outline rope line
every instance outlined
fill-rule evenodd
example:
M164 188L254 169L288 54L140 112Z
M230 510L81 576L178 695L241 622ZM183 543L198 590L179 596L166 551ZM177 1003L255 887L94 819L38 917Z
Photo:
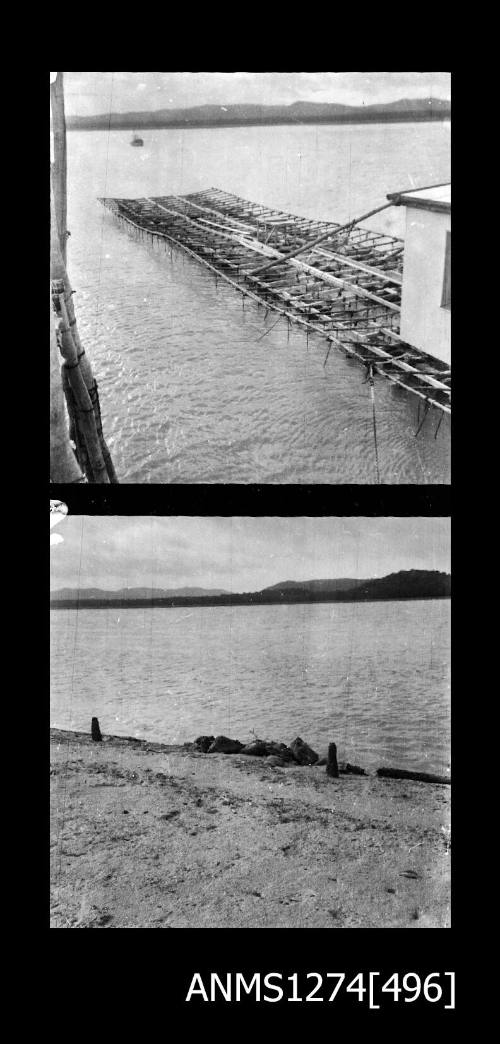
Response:
M378 450L376 416L376 411L374 389L373 364L368 364L368 374L366 380L369 384L370 390L370 394L372 405L372 415L373 431L375 456L377 479L377 483L381 484L380 476Z
M420 432L422 428L426 418L429 411L430 405L428 399L425 403L424 413L421 421L418 426L417 430L414 437L417 437Z
M256 340L258 341L262 340L267 334L271 332L281 319L281 315L279 315L278 318L269 329L265 331L263 335L262 335Z
M96 336L99 319L100 298L99 297L101 285L101 276L103 249L104 225L104 219L101 223L101 234L99 254L99 262L96 299L96 306L94 318L94 337ZM106 157L106 161L104 183L104 190L107 191L108 176L109 156L110 133L112 110L112 105L114 78L114 71L111 75L110 100L110 107L107 134Z
M434 435L434 439L436 439L444 415L443 412L441 412L437 426Z

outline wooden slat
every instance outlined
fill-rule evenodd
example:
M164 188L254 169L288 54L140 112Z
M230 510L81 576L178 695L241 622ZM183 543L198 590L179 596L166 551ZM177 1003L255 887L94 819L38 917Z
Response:
M320 335L349 355L364 363L371 358L382 376L444 412L450 413L450 390L448 380L431 359L405 343L390 325L398 320L399 309L386 295L399 297L399 281L392 271L389 275L359 260L361 251L357 249L355 258L325 249L316 259L317 265L294 258L286 259L280 250L256 237L260 234L258 215L262 208L226 194L210 190L208 194L194 194L195 198L171 196L133 200L100 200L123 220L142 233L167 240L200 262L246 296ZM262 277L253 273L257 256L275 260L274 271ZM385 237L392 244L388 256L392 265L399 241ZM251 217L245 222L229 211L248 212ZM377 248L369 245L365 251L371 259ZM331 273L332 262L336 269L336 276ZM372 235L367 229L367 235L373 243ZM283 238L283 230L275 235Z

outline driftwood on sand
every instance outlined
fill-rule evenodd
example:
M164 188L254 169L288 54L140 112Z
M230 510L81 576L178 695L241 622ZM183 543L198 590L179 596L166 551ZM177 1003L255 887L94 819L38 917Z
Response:
M377 775L382 778L402 779L406 779L424 782L447 784L451 785L451 778L444 776L430 773L406 770L395 768L382 768L377 769Z

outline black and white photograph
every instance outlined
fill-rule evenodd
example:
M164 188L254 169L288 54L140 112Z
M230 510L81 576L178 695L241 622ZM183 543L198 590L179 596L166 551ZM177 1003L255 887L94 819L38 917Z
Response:
M451 74L445 72L120 72L51 72L51 480L56 483L205 484L449 484L450 478L451 357L451 190L450 177Z
M450 668L450 523L447 517L227 516L100 516L67 514L58 502L51 513L51 928L450 928Z
M242 1000L278 1014L405 1013L454 1011L457 928L461 928L455 861L460 848L453 786L468 780L458 762L451 690L451 155L451 71L294 71L286 71L254 71L233 55L234 69L197 70L194 57L174 71L73 71L49 73L50 233L45 246L50 273L49 475L43 476L42 516L50 502L47 566L48 715L46 928L185 929L161 959L144 963L162 970L165 1011L219 1010ZM112 995L92 963L91 1005ZM336 946L328 929L360 929ZM405 932L441 928L430 944ZM277 66L268 45L266 70Z

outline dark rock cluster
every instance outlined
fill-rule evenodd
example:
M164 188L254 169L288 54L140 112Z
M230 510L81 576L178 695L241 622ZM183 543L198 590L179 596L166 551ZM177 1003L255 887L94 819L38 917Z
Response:
M207 753L211 745L215 740L215 736L199 736L194 742L194 746L196 750L202 753Z
M273 767L283 767L287 765L315 766L326 766L326 772L330 777L335 778L342 774L367 775L364 769L346 762L337 763L337 749L335 744L331 743L328 748L328 756L320 759L316 751L298 736L288 745L274 741L255 739L247 745L219 734L219 736L201 736L196 739L193 744L194 749L201 753L216 753L233 754L237 753L250 756L266 758L266 763Z
M264 741L256 740L242 748L241 753L252 756L265 757L277 757L285 763L287 762L291 763L295 761L293 750L285 744L272 741Z
M295 760L301 765L314 765L319 759L319 755L306 743L298 736L289 747L293 753Z
M273 764L288 764L311 765L318 762L320 756L298 736L289 746L280 742L256 739L247 745L219 734L219 736L200 736L194 742L194 749L203 753L219 753L230 754L239 753L251 756L273 759Z
M233 740L221 735L219 735L213 739L213 741L208 748L208 753L216 753L233 754L241 752L243 748L243 744L237 740Z
M238 753L249 756L266 758L267 763L275 767L281 767L294 764L304 766L311 766L317 764L327 764L327 758L320 761L318 753L299 737L295 738L289 746L284 743L267 740L256 739L249 743L245 744L222 735L216 736L208 736L204 735L196 738L193 744L194 749L201 753L216 753L233 754ZM355 771L355 767L349 766L350 771ZM331 763L328 759L328 763L331 771Z

